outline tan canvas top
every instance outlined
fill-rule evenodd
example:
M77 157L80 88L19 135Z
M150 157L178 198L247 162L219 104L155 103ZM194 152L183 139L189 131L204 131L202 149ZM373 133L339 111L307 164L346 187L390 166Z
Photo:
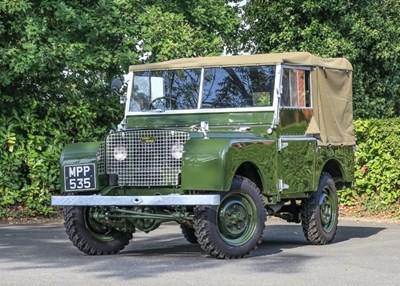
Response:
M316 68L312 74L312 81L313 119L311 120L310 125L306 133L312 134L318 138L319 145L326 146L351 146L355 145L355 139L353 127L352 89L352 72L343 70Z
M129 71L165 70L170 69L198 68L207 67L232 66L243 66L277 64L287 64L311 66L315 66L338 69L352 70L352 67L349 61L343 58L332 58L328 59L320 58L306 52L294 52L290 53L261 54L251 55L223 56L190 58L185 58L162 62L130 66Z
M317 57L309 53L303 52L267 54L192 58L186 58L162 62L130 66L130 72L140 71L178 69L210 67L229 66L275 65L282 64L316 67L312 72L312 92L313 114L307 130L306 134L315 136L318 140L318 144L324 146L350 146L355 145L355 139L353 130L352 95L352 66L349 61L344 58L334 58L326 59Z

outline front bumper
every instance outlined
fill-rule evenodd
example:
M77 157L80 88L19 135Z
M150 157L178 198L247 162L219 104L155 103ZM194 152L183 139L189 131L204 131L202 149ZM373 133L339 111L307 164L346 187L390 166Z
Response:
M51 196L51 206L184 206L207 205L220 205L220 195L168 195L146 196L109 196L93 195L83 196L79 195L77 196Z

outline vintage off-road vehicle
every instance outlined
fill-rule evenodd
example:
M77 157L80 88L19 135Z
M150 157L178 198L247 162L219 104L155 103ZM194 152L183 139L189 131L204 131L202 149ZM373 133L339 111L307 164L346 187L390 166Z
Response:
M335 236L339 216L337 190L351 185L354 178L354 139L352 121L352 66L345 58L323 59L307 53L283 53L278 54L230 56L180 59L164 62L131 66L126 99L125 115L117 131L109 133L103 142L79 143L66 146L61 155L62 188L66 196L52 196L52 205L64 206L65 226L69 238L78 249L88 254L111 254L122 250L129 242L136 229L146 232L154 230L163 222L176 221L180 226L184 236L190 243L198 243L205 252L216 258L240 258L250 253L261 241L267 216L278 216L290 222L301 223L306 239L313 244L328 244Z

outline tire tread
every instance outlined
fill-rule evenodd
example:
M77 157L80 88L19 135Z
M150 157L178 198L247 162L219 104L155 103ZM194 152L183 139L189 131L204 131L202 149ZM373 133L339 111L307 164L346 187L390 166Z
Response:
M72 207L66 207L63 212L64 216L64 225L68 236L72 243L76 247L81 251L89 255L104 255L115 254L124 249L127 244L129 244L129 240L132 239L132 234L128 233L121 233L114 241L110 242L103 242L95 239L90 233L85 224L82 213L84 208Z
M258 236L253 246L246 251L242 252L235 253L235 250L228 253L218 246L218 244L214 241L213 237L214 235L209 230L214 226L210 225L212 224L209 220L208 212L209 210L207 206L197 206L194 210L195 214L193 222L196 236L197 236L198 242L202 249L211 256L220 259L235 259L242 258L246 256L251 252L255 250L261 242L265 224L263 226L260 232L255 234L259 235ZM235 176L232 186L235 187L242 186L243 184L247 184L246 188L250 188L257 191L257 196L259 196L259 201L262 202L263 200L262 196L257 186L253 182L246 178L239 176ZM266 211L263 205L262 210L262 215L266 220Z
M336 193L336 188L332 177L329 173L323 172L321 175L320 180L319 187L318 191L313 193L310 198L302 200L301 207L301 220L303 232L306 238L311 244L318 245L322 245L329 244L333 239L336 233L337 227L337 221L339 212L336 213L336 225L334 228L333 233L330 233L328 238L324 233L319 224L319 212L317 211L318 207L317 194L320 190L321 187L325 184L333 184L333 188Z

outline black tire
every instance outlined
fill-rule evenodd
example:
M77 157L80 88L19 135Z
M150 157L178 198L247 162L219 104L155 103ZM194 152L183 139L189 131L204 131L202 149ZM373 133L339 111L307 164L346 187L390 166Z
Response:
M91 213L95 208L91 207L66 207L64 210L64 227L65 225L67 235L74 245L81 251L89 255L98 255L115 254L124 248L132 237L132 234L120 232L107 227L104 230L102 225L97 222L92 218Z
M188 226L184 224L180 224L180 227L183 235L186 240L190 243L194 244L198 244L198 242L197 237L196 237L194 228Z
M194 227L198 242L204 251L213 257L223 259L232 259L241 258L247 255L252 251L256 249L261 242L263 233L265 226L266 213L261 193L258 187L247 178L236 176L233 181L231 188L221 199L221 204L218 206L199 206L195 208L194 223Z
M323 173L320 178L318 190L312 194L310 198L302 200L301 209L302 226L305 237L311 244L320 245L329 244L334 238L336 233L338 221L339 212L337 194L335 183L332 177L327 173Z

